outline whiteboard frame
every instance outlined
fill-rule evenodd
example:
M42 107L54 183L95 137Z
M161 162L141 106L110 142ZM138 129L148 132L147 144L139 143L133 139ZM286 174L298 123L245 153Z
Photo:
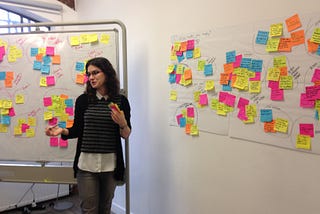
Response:
M44 161L38 162L4 161L0 161L0 182L19 182L42 183L72 184L77 183L73 176L73 171L72 164L56 163L52 163ZM121 92L126 96L128 95L127 59L127 49L126 26L120 20L114 19L106 20L83 22L45 22L29 24L4 25L0 25L0 28L11 28L34 27L38 28L43 26L50 27L62 27L72 26L70 27L79 26L101 26L106 25L110 27L114 26L118 27L113 31L121 30L121 50L122 72L120 72L120 58L119 47L118 50L117 65L119 78L122 84ZM129 160L129 139L125 139L125 175L126 181L125 186L126 214L130 214L130 193ZM34 32L11 33L1 34L0 35L10 35L39 33L39 30ZM43 33L51 33L57 31L49 31ZM69 32L71 31L63 30L60 32Z

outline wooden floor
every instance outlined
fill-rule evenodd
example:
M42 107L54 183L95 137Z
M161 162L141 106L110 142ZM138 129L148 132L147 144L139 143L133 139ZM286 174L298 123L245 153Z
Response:
M81 213L79 205L79 201L78 194L76 189L75 187L72 191L71 189L69 196L67 196L52 200L40 203L35 207L34 208L30 206L23 207L13 210L1 212L1 214L79 214Z

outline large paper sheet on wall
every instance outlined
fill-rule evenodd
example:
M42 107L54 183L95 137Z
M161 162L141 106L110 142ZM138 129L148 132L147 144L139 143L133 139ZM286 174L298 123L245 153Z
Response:
M210 29L206 31L172 36L170 63L167 70L169 84L171 88L170 95L170 125L180 127L182 131L192 136L197 136L204 132L212 133L294 150L320 154L320 129L319 124L320 96L320 53L319 42L320 16L316 14L295 14L285 17L255 22L239 26L232 26Z

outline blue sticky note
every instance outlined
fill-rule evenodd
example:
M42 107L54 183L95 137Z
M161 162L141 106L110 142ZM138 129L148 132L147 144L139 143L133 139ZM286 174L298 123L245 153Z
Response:
M259 30L257 35L256 38L256 44L259 44L266 45L269 37L269 32L265 31L261 31Z
M318 120L319 120L319 114L318 110L315 110L315 119Z
M47 56L43 56L42 61L43 59L43 64L49 65L50 64L52 60L51 61L51 57L46 55Z
M262 70L263 60L252 59L251 63L251 67L250 70L256 72L262 72Z
M228 81L228 84L223 84L222 86L222 90L225 91L232 91L232 89L231 84L230 86L231 81Z
M180 62L184 60L185 59L184 55L180 55L182 56L177 56L178 62Z
M180 127L185 127L186 125L186 118L185 117L181 117L179 121L180 123Z
M227 63L231 63L236 61L236 51L230 51L226 53L226 61Z
M260 112L260 122L272 122L273 118L272 109L261 109Z
M33 65L33 69L36 70L41 70L42 64L40 61L34 61Z
M66 122L64 121L59 121L58 124L58 126L62 128L66 128Z
M50 65L42 64L41 69L41 73L44 74L49 74L50 72Z
M82 62L76 62L76 71L83 71L85 66L86 65Z
M71 99L66 99L65 101L65 105L68 107L73 107L73 100Z
M176 74L172 73L170 73L169 76L169 83L173 84L174 83L176 82Z
M1 116L1 124L6 125L10 125L11 121L11 120L10 116L6 115L2 115L4 116Z
M193 58L193 50L190 50L186 51L186 58L188 59Z
M30 53L31 56L33 57L37 55L38 53L38 48L31 48Z
M251 63L252 59L250 58L242 58L242 60L240 66L241 68L245 68L250 69L251 65Z
M6 76L6 72L0 72L0 80L5 80Z
M320 55L320 45L319 45L317 50L316 53L318 55Z
M204 68L204 74L205 76L209 76L213 75L213 71L212 64L206 64Z

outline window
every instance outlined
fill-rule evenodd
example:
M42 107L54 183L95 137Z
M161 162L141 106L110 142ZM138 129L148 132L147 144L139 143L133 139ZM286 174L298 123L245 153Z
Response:
M39 22L39 21L11 11L0 8L0 25L6 25L25 24L30 24L34 23ZM45 31L50 31L50 27L39 27L37 30L36 27L16 27L14 28L0 28L0 33L14 33L29 32L38 30Z

